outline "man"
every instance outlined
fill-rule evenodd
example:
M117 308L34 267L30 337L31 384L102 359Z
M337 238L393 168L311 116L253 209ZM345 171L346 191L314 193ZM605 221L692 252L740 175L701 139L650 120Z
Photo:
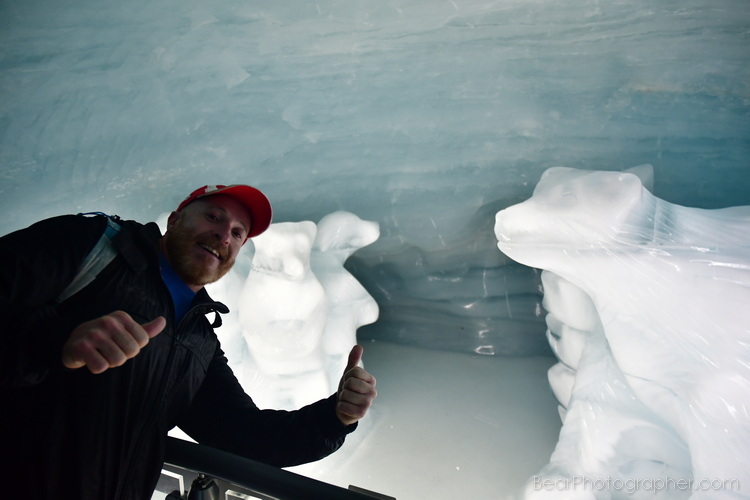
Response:
M171 215L163 238L154 223L143 225L132 221L110 220L106 217L60 216L0 238L0 319L4 328L0 358L0 493L13 498L123 499L149 498L160 474L167 432L176 425L200 443L280 467L314 461L337 450L376 397L375 379L358 365L363 348L354 346L337 394L293 412L258 409L233 376L213 330L227 308L209 297L203 285L216 281L229 270L246 239L262 233L271 223L271 206L264 194L249 186L206 186L193 192ZM73 293L71 282L80 281L86 256L98 252L103 243L115 249L105 268ZM214 312L213 325L205 316Z

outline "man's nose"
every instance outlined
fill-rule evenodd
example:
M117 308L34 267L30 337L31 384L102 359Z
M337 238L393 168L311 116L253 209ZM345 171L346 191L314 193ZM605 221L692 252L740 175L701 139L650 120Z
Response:
M228 225L221 225L216 228L216 235L220 243L226 246L228 246L230 242L231 238L231 227Z

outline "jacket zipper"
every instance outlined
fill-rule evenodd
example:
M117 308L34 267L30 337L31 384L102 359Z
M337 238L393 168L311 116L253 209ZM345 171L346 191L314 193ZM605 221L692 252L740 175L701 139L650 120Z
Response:
M174 337L170 347L170 352L167 364L162 374L161 381L163 389L159 399L159 404L152 411L145 425L141 428L134 451L131 456L130 462L127 466L127 472L124 476L125 480L120 482L115 498L117 499L122 498L124 487L132 482L132 477L134 473L136 456L137 458L144 441L147 429L150 429L158 418L164 405L168 389L167 384L171 373L173 369L178 346L185 334L186 328L182 328L190 321L193 321L196 314L217 310L209 306L216 304L213 302L195 304L186 314L185 314L176 327ZM173 308L172 309L172 315L174 315Z
M158 418L164 405L169 377L173 368L180 339L181 339L182 326L187 319L192 316L193 311L199 307L197 305L189 310L177 325L172 342L170 346L170 351L166 366L162 373L160 383L163 389L160 395L158 404L153 408L145 424L141 428L138 438L126 470L125 480L120 482L115 498L121 498L123 494L123 489L132 482L132 477L134 474L136 457L138 457L148 430L154 425ZM171 314L174 315L173 309Z

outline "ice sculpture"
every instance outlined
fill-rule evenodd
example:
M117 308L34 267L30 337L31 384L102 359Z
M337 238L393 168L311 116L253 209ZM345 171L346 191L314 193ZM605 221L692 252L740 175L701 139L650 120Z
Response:
M328 319L323 333L322 346L330 390L335 390L346 365L349 352L357 342L356 333L359 327L377 321L379 309L374 299L344 266L345 261L357 250L376 241L380 234L378 222L364 221L354 214L342 210L325 216L319 221L312 251L310 264L313 272L324 288L328 301Z
M298 407L330 395L325 375L321 342L327 320L328 308L325 290L310 268L310 255L316 232L316 225L312 221L274 223L266 232L253 239L255 250L252 265L239 298L239 321L254 364L264 378L264 392L256 392L254 396L262 406L267 395L284 408Z
M358 249L377 240L379 236L379 224L363 220L349 212L334 212L320 220L317 226L311 221L275 223L240 254L234 269L221 280L208 288L211 294L228 305L231 311L217 333L233 368L243 386L261 407L293 409L327 396L336 390L350 350L356 343L356 331L358 327L375 321L378 316L378 305L362 286L343 266L347 258Z
M644 186L640 177L651 175L647 166L632 172L584 171L558 167L546 170L529 200L496 213L495 232L500 250L513 259L530 267L542 269L550 344L561 362L550 370L550 382L562 406L563 428L549 465L527 484L526 497L605 498L652 494L660 485L665 496L681 498L711 494L713 498L747 498L750 494L750 272L750 206L708 210L680 206L656 198Z
M589 494L594 488L595 480L616 479L624 486L644 477L670 478L674 481L688 481L690 477L690 462L687 446L670 425L637 398L614 359L607 343L600 318L590 297L582 290L568 281L548 271L543 271L544 306L547 311L548 337L553 350L560 360L548 373L550 385L560 404L560 413L564 423L557 446L548 466L529 485L527 499L550 493L538 487L542 477L554 484L564 484L565 479L580 478L577 486L581 489L580 496L586 497L583 478L589 478ZM568 497L571 491L562 491Z

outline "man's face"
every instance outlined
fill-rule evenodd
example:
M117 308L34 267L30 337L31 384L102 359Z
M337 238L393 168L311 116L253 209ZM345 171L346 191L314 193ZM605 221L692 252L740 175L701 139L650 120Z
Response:
M179 212L173 212L169 217L167 231L163 239L163 249L174 270L194 292L207 284L217 281L231 269L251 227L251 218L245 207L229 196L215 195L194 201Z

